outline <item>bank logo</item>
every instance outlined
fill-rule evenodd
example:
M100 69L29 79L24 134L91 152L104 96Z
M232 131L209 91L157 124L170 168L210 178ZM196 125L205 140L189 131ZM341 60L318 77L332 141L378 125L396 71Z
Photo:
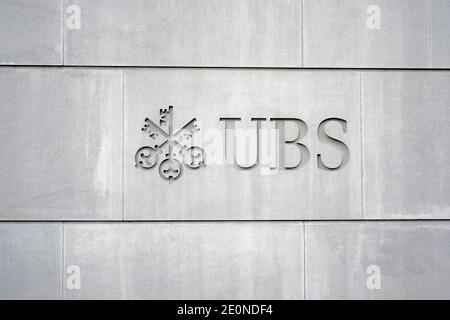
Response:
M147 117L144 121L144 125L141 129L142 133L148 137L149 144L138 149L135 155L135 166L141 169L148 170L153 168L159 164L158 170L160 176L163 180L172 181L179 179L182 175L183 171L183 166L189 169L197 169L205 166L205 153L202 148L193 145L193 138L196 133L200 131L196 118L194 118L187 123L181 128L175 131L173 128L173 107L169 105L168 109L160 109L159 126Z

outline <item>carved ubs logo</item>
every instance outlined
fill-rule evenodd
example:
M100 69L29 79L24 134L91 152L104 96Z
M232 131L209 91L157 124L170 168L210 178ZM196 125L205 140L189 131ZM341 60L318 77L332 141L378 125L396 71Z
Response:
M195 117L178 130L173 130L173 107L169 105L168 109L159 109L159 126L147 117L141 130L145 136L147 142L135 152L135 167L145 170L151 169L158 165L158 171L161 178L169 182L181 178L184 168L196 169L206 166L206 153L208 158L208 166L219 165L232 166L240 170L252 170L259 167L262 174L272 175L280 170L288 170L299 169L307 165L311 158L316 157L315 165L311 163L310 168L314 167L320 170L329 171L341 170L349 161L350 151L347 145L343 141L341 136L347 132L347 120L335 117L322 119L318 124L316 130L309 130L307 123L301 119L292 117L278 118L253 117L241 124L241 117L219 118L219 122L224 123L224 131L213 127L204 129L199 135L200 127ZM242 129L248 127L249 123L254 124L248 129ZM327 150L324 155L323 146ZM314 142L314 138L319 141Z
M147 136L149 141L148 145L138 149L135 155L135 166L145 170L151 169L159 163L159 174L162 179L169 181L176 180L181 177L183 170L183 164L186 168L193 169L197 169L205 165L205 153L203 149L192 144L192 139L195 134L200 131L195 117L178 130L174 131L173 126L173 107L169 105L168 109L160 109L160 113L159 126L148 118L145 119L144 125L141 129L143 133Z

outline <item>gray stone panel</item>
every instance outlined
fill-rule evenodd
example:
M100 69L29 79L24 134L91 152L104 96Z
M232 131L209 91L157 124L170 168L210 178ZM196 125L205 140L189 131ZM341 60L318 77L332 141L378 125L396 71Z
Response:
M24 223L0 223L0 299L61 299L62 289L62 225L58 224Z
M0 5L0 65L58 65L62 64L63 54L63 45L62 0L1 0Z
M335 223L307 223L306 228L306 254L306 299L450 299L450 224L446 222L340 222Z
M363 118L364 210L364 218L389 219L418 218L423 219L448 219L450 215L450 172L448 168L450 159L449 123L450 119L449 103L450 99L450 72L368 72L363 74Z
M302 40L301 1L293 0L278 1L266 0L230 0L226 1L218 0L140 0L136 1L120 0L115 1L103 0L74 0L65 2L66 11L69 5L76 5L80 8L81 20L80 29L65 28L65 63L71 65L174 66L267 67L300 67L302 62ZM74 14L66 14L66 22Z
M132 69L125 72L125 220L214 220L309 219L354 219L361 217L360 74L355 72L320 72L291 71L171 69L141 70ZM269 154L268 149L274 147L269 155L278 156L273 141L278 141L272 136L269 143L267 137L275 131L274 121L262 121L260 136L260 164L250 169L237 168L236 161L224 161L229 150L233 150L233 135L225 137L225 125L220 117L238 117L242 120L236 123L236 129L256 133L256 122L250 118L300 118L306 123L307 131L300 129L301 141L309 151L309 162L305 151L304 163L295 169L269 170L269 163L272 168L280 168L280 164L272 166L273 157L263 156ZM136 166L135 156L140 147L161 145L164 140L158 129L150 128L160 135L153 139L148 132L143 132L146 116L159 127L160 109L164 109L172 106L174 132L195 117L200 131L194 135L193 144L204 148L206 156L206 166L193 170L181 165L183 172L180 178L170 182L163 180L158 172L160 165L166 157L166 149L158 154L159 162L149 171ZM338 167L343 161L343 152L329 142L322 142L318 136L319 123L328 118L343 118L346 122L346 133L340 123L328 123L324 130L331 136L344 142L349 150L348 162L337 170L323 170L318 167L317 155L321 154L324 163L330 167ZM257 142L248 138L246 148L235 147L238 163L243 166L255 163ZM299 146L279 144L285 146L285 160L287 166L295 165L300 159ZM294 139L299 131L295 124L289 123L282 132L286 132L286 140ZM247 154L248 161L241 160ZM245 146L240 139L239 146Z
M15 68L1 68L0 73L0 120L2 152L0 156L0 199L0 220L71 220L122 219L122 134L123 128L122 113L122 71L69 69Z
M65 290L64 299L301 299L303 295L303 227L300 223L171 223L73 224L65 224L65 269L69 266L79 266L81 285L80 289Z
M383 68L448 68L450 64L450 31L449 24L450 0L399 0L395 1L387 0L304 0L304 67ZM379 26L375 21L380 21Z
M432 16L429 22L432 26L428 29L432 35L431 36L431 50L432 68L443 68L450 69L450 0L442 0L440 1L430 1L432 13Z

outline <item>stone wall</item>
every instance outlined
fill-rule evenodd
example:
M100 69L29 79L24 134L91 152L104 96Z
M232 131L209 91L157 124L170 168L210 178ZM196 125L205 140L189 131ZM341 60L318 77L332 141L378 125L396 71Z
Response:
M349 299L450 298L450 0L134 0L0 0L0 178L0 299Z

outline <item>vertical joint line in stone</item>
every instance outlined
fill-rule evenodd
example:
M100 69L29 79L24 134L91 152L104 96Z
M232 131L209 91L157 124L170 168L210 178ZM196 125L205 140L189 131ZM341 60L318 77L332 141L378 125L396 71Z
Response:
M426 37L427 41L427 67L431 69L433 69L433 41L432 43L433 35L433 14L432 3L433 2L430 1L426 2L426 12L427 10L426 19L426 27L427 33Z
M363 119L364 121L363 114L363 78L362 80L363 74L361 70L359 73L360 95L360 161L361 165L360 169L361 173L360 199L361 203L361 212L360 210L361 219L364 219L364 167L363 163L364 159L363 149L364 145L363 140Z
M307 288L306 279L306 221L303 221L303 263L303 300L306 300L306 296L307 292L306 293Z
M121 195L122 195L121 207L122 213L121 212L122 221L124 221L124 189L125 167L125 116L125 70L123 67L122 72L122 191Z
M62 16L62 64L64 67L65 63L65 14L64 10L65 6L65 0L62 0L62 6L61 10Z
M65 277L65 252L64 248L65 244L65 227L64 222L62 222L61 229L61 300L64 300Z

